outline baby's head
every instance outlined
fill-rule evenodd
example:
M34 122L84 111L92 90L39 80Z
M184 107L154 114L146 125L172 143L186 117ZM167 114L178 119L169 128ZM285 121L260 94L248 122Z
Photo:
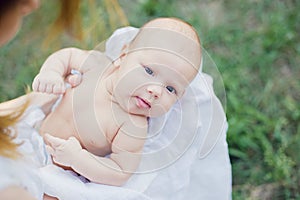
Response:
M114 95L120 106L130 113L140 115L154 117L159 116L167 112L172 106L184 93L185 89L197 74L201 63L201 52L200 41L196 32L189 24L178 19L170 18L157 18L145 24L131 43L124 48L120 57L115 63L117 67L117 81L114 91Z
M128 51L146 50L150 49L158 51L166 51L170 53L174 53L174 56L178 56L182 58L191 64L198 71L200 64L201 59L201 55L200 40L197 33L193 27L187 23L179 19L175 18L158 18L148 22L142 27L137 35L134 39L129 45Z

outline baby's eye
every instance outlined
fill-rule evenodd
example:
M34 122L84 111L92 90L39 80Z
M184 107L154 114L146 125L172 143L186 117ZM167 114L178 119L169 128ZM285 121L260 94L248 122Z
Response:
M147 74L148 73L150 75L154 75L154 71L153 73L152 69L148 68L150 67L144 66L144 68Z
M174 88L171 86L166 86L166 89L171 93L176 94L177 93L175 89L176 88Z

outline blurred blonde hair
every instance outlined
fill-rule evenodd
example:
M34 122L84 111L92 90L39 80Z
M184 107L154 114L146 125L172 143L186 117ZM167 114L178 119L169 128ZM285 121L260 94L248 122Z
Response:
M27 102L13 110L10 114L8 114L0 116L0 156L2 156L16 159L16 158L20 157L20 153L17 150L19 144L18 144L12 141L16 136L17 133L14 128L15 124L19 121L27 107L29 102Z
M126 16L123 10L119 4L118 0L104 0L100 3L93 0L88 0L84 1L78 0L61 0L60 6L60 10L57 18L50 28L49 33L45 39L42 47L47 47L55 41L62 33L66 33L72 37L80 41L84 40L88 40L94 42L99 42L99 40L104 39L109 35L111 31L121 26L126 26L129 24ZM87 6L88 11L86 16L81 16L81 11L84 6ZM84 19L88 21L84 21L84 27L82 23ZM98 4L102 6L96 5Z
M46 41L48 40L52 40L65 30L68 34L69 34L77 38L81 39L82 36L81 31L82 27L80 17L80 6L81 0L60 0L60 10L58 16L54 22L50 29L49 34L46 39Z

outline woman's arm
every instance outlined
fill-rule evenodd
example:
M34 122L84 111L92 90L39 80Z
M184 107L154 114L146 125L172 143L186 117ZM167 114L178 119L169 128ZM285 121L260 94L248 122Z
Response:
M10 186L0 191L0 199L3 200L15 200L19 199L26 200L36 200L30 193L23 188L18 186Z
M18 109L26 105L28 106L32 105L39 106L43 111L46 115L51 111L52 106L56 101L59 96L58 95L42 93L32 92L31 92L27 94L11 100L6 102L0 103L0 115L2 116L11 114L17 110L15 109Z

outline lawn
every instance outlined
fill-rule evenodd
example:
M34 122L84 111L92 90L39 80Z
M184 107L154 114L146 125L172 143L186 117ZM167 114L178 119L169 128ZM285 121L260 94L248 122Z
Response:
M300 148L300 47L300 1L292 0L230 0L194 0L186 1L164 0L119 0L130 24L134 26L140 26L151 18L162 16L172 16L182 18L194 26L200 35L203 47L215 62L222 77L226 92L226 112L229 124L228 141L233 171L233 199L300 199L300 158L299 154ZM99 1L92 6L85 3L95 1L89 0L82 4L83 39L79 40L65 34L59 36L46 43L48 27L54 21L56 6L55 1L44 1L40 9L25 19L23 28L13 41L0 50L0 72L2 77L0 81L0 100L4 101L15 97L24 93L25 85L30 85L34 76L47 56L52 52L62 47L73 46L90 49L111 34L113 30L127 22L118 20L109 21L116 12L105 9L104 1Z

